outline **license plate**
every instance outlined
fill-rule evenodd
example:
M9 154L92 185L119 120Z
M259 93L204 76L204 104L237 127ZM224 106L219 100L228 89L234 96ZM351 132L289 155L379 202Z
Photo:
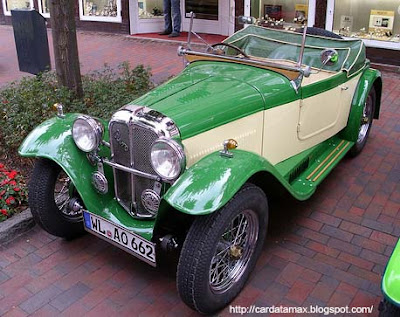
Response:
M155 244L144 239L138 235L120 227L112 223L105 219L95 215L87 211L83 211L84 219L84 226L87 231L113 244L138 257L151 265L156 266Z

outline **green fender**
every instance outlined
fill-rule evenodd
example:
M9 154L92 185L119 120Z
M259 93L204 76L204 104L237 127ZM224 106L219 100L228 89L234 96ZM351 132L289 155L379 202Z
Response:
M396 246L390 258L385 271L382 281L382 290L385 297L391 302L400 308L400 240Z
M54 117L44 122L33 130L23 142L19 149L19 155L26 157L37 157L46 158L55 162L67 173L78 192L88 210L123 227L136 233L149 240L152 236L154 221L142 221L134 219L124 210L114 198L113 181L112 171L110 167L104 166L105 173L109 183L109 191L106 195L102 195L97 192L92 185L91 179L93 172L97 171L97 167L90 164L85 153L79 150L74 143L71 133L72 126L75 118L81 114L66 114L64 118ZM109 157L110 153L109 149L105 147L101 147L99 154L104 157ZM108 126L107 122L100 120L105 128L104 139L108 141Z
M339 137L345 139L349 141L356 142L358 137L361 118L364 104L365 104L368 95L372 87L375 87L376 93L376 107L374 115L375 120L379 118L381 99L382 86L381 73L374 69L369 68L365 71L364 71L360 79L357 87L352 101L351 108L347 125L345 129L340 132Z
M222 157L218 151L203 158L187 170L173 185L166 194L164 198L171 206L181 212L192 215L202 215L209 214L217 210L226 204L251 176L259 172L268 172L274 176L294 197L300 200L306 199L302 193L296 192L268 161L257 154L240 150L233 150L234 155L233 158Z

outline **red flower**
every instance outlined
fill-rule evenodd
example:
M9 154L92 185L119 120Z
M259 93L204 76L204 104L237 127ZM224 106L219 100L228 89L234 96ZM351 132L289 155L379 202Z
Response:
M14 179L17 174L18 173L14 170L8 173L8 175L9 179Z
M8 216L8 214L6 210L4 209L0 209L0 213L4 215L4 216Z
M20 191L20 188L18 187L16 187L12 189L16 192Z
M6 199L6 204L9 205L15 202L15 198L11 196L10 197Z
M0 162L0 168L4 168L4 164L1 164Z
M16 186L16 182L17 181L13 180L8 183L12 186Z

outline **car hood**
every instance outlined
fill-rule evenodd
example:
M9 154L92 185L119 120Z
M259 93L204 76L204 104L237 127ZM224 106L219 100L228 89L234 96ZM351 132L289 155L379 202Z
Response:
M285 77L277 73L254 67L222 62L195 62L190 65L178 76L131 103L132 104L146 106L160 112L174 120L180 131L182 140L216 127L263 110L272 106L288 102L288 94L284 91L294 91L289 82ZM284 96L279 102L276 97L277 94Z

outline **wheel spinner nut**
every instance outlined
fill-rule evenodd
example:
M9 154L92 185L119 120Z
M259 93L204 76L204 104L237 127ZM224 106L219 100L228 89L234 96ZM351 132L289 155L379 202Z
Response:
M235 245L232 245L230 248L230 253L233 258L238 259L242 256L242 251L244 250L240 247Z

